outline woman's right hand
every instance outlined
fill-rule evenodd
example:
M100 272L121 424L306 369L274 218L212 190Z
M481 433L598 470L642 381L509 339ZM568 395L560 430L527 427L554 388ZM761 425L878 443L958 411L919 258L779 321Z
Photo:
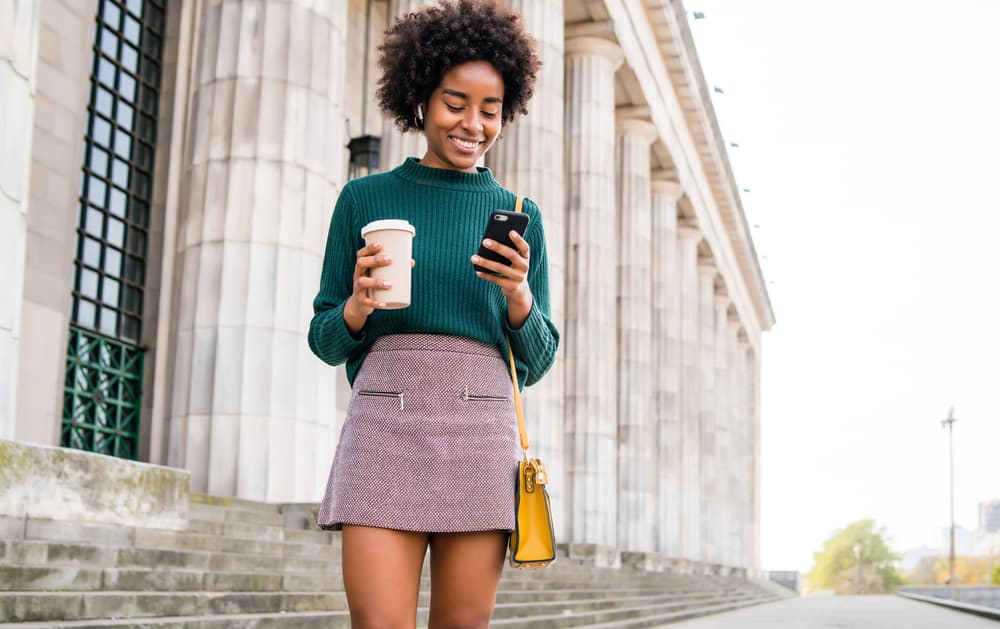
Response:
M378 288L391 288L391 283L383 280L378 280L370 276L370 269L392 265L392 260L390 256L381 254L382 243L375 242L358 250L356 254L356 263L353 279L353 291L344 306L343 315L348 328L353 335L359 335L369 315L376 309L385 308L386 304L377 300L372 297L372 290ZM411 268L415 265L415 261L411 260Z

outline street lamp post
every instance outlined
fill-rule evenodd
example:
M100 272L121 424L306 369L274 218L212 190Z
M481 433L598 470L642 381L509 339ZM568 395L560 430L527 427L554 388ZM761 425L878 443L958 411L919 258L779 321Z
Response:
M955 578L955 534L954 511L954 482L953 459L953 425L957 420L953 416L954 407L950 406L947 419L941 420L942 428L947 427L949 434L949 467L950 489L950 542L949 565L949 572L948 585L953 585Z

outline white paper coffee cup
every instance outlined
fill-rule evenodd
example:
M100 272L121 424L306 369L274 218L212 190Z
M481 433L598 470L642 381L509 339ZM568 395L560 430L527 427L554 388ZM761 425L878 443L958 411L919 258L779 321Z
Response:
M391 281L391 289L374 289L372 298L386 304L385 309L401 309L409 306L411 301L411 273L412 241L415 235L415 227L404 220L387 219L372 222L362 227L361 234L367 245L380 241L383 245L380 254L392 257L391 265L372 268L369 275L374 279Z

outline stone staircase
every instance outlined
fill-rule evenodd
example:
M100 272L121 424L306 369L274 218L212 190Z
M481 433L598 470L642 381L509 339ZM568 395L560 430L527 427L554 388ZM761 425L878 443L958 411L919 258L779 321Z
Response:
M275 505L191 495L188 529L182 531L25 518L0 518L0 627L149 627L177 629L237 627L244 628L346 628L350 626L340 570L340 536L313 527L315 505ZM712 577L593 567L562 558L544 572L506 570L500 585L492 626L516 628L563 627L648 627L779 599L772 591L739 577ZM419 627L426 625L429 600L429 577L425 567L417 617Z

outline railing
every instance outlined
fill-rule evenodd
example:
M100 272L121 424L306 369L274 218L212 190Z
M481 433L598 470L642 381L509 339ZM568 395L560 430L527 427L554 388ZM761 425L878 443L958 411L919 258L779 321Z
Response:
M915 600L941 605L957 610L994 619L1000 621L1000 586L913 586L900 588L896 594Z

